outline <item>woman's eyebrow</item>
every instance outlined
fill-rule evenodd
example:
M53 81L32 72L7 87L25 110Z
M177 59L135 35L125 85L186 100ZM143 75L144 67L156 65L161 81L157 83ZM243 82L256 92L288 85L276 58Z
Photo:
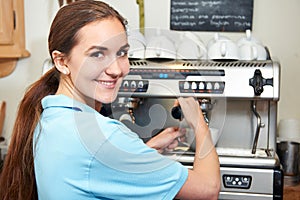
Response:
M128 43L120 47L120 49L123 49L131 47L130 46Z
M109 49L107 47L99 46L92 46L85 51L88 52L95 49L97 50L106 51Z
M94 45L96 46L92 46L85 51L88 52L92 50L109 51L107 50L110 50L106 47L102 46L98 46ZM128 43L124 45L119 48L119 49L123 49L131 47L130 46Z

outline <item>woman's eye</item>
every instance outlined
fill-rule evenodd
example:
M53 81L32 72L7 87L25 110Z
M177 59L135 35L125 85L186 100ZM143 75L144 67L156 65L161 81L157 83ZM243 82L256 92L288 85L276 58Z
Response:
M94 52L93 54L92 52L90 56L92 57L101 58L104 56L102 52Z
M118 57L122 57L127 55L128 54L128 50L120 50L117 54Z

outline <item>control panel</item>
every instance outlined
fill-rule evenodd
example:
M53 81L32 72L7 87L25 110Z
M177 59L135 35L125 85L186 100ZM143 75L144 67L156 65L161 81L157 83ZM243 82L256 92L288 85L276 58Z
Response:
M224 90L225 86L225 82L219 81L179 81L179 89L181 93L213 93L222 94Z
M250 188L251 184L252 177L251 176L237 175L224 174L222 177L224 186L226 188L235 188L246 189Z
M200 69L184 68L186 69L178 68L147 68L131 68L129 74L125 77L120 88L119 92L124 94L128 93L138 95L146 94L147 92L153 95L161 90L157 87L168 88L172 91L172 95L191 94L196 94L194 93L203 94L223 94L225 86L225 82L220 80L221 79L217 77L225 77L225 71L221 69ZM153 88L149 91L149 87Z
M208 81L178 81L178 86L180 93L211 93L222 94L224 90L225 86L225 82L217 81L212 82ZM149 81L145 80L124 80L121 86L119 91L122 92L128 92L143 93L147 92L149 84Z
M253 62L216 62L210 61L204 62L181 62L157 63L146 61L141 62L131 62L130 71L123 81L118 94L120 96L143 97L155 97L170 98L181 96L186 97L191 96L199 98L213 97L220 98L228 97L237 98L261 98L279 100L279 63L269 61Z
M147 92L148 88L149 82L148 80L124 80L119 90L121 92L136 92L140 93L140 92L144 93Z

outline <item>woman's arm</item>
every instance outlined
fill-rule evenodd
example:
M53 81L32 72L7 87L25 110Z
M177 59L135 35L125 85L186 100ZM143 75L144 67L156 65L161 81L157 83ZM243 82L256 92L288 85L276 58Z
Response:
M176 106L180 105L185 119L191 128L194 130L196 143L196 147L193 170L189 170L188 178L176 197L180 199L203 199L207 200L212 199L218 199L220 188L220 169L219 160L210 135L209 129L203 117L203 115L198 102L192 98L179 98L174 105ZM150 147L157 149L161 154L166 149L174 149L178 144L177 138L183 136L185 132L173 127L171 127L166 129L148 141L146 144Z
M219 192L220 188L220 168L218 156L214 147L214 145L211 139L209 129L203 117L203 115L198 102L192 98L179 98L178 101L180 105L184 115L185 119L190 126L194 130L196 143L196 148L194 161L193 170L189 170L188 178L176 197L180 199L218 199Z

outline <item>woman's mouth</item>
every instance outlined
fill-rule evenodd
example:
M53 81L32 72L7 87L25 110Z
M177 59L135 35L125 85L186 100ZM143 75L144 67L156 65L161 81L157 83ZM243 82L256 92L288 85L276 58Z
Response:
M97 82L105 87L110 89L115 88L117 81L115 80L113 81L99 81Z

